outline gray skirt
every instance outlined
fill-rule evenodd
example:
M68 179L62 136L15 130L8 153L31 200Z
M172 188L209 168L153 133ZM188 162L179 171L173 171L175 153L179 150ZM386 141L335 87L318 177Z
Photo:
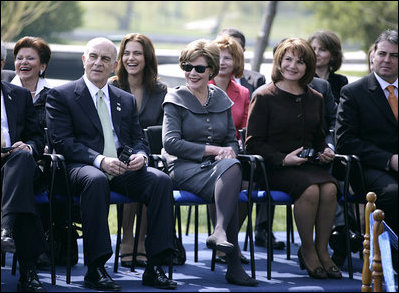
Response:
M173 181L174 185L177 189L185 190L195 194L206 200L211 201L214 197L214 191L216 182L225 171L235 164L241 164L237 159L225 159L214 161L206 167L201 167L201 163L185 160L177 159L170 166L170 175ZM237 178L237 180L241 180L243 178Z

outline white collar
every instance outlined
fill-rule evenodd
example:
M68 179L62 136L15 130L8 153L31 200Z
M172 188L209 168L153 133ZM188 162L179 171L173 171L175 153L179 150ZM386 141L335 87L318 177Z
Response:
M374 74L378 82L383 90L385 90L387 86L392 85L396 86L394 87L397 88L398 88L398 79L397 77L393 84L389 83L383 79L377 74L374 71Z
M95 85L87 78L86 74L84 74L83 77L84 80L86 85L88 88L91 95L94 100L96 100L96 95L99 90L102 90L106 99L110 99L109 98L108 84L106 83L104 87L100 89Z

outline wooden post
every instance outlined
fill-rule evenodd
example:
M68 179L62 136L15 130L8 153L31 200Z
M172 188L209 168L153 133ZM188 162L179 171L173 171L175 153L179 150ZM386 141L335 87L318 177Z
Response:
M369 216L376 208L375 202L376 200L376 194L372 192L368 192L366 197L367 201L365 209L365 230L363 246L364 246L363 254L364 254L363 262L362 277L362 283L361 292L372 292L372 277L371 272L369 269L370 244L370 223Z
M372 277L374 281L374 288L373 292L382 292L382 278L383 278L381 258L381 254L378 241L378 237L382 234L384 230L382 221L384 220L384 212L378 209L374 211L373 217L375 221L373 228L373 236L374 252L372 268L373 267Z

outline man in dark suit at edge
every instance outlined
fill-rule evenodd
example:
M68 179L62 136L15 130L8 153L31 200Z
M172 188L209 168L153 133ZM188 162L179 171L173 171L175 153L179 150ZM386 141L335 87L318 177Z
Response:
M172 182L166 174L154 168L147 167L148 147L139 124L137 109L132 95L106 83L109 77L116 67L117 49L111 41L105 38L95 38L88 42L82 59L85 72L82 78L59 87L49 90L46 108L50 139L58 153L63 154L67 163L68 173L73 193L79 193L81 198L80 206L83 226L83 236L84 258L88 268L84 281L85 286L96 290L115 291L121 290L121 286L114 282L103 266L111 256L112 252L108 220L110 189L143 202L147 205L148 231L146 241L148 264L143 275L143 284L163 289L173 289L177 287L177 283L167 278L160 265L174 251L173 208ZM127 164L118 159L116 150L120 150L126 145L134 149Z
M366 191L374 191L377 195L376 206L385 212L385 221L397 235L398 231L398 184L398 77L398 33L394 30L385 30L377 39L375 43L375 52L373 60L374 72L342 88L339 106L337 111L336 132L336 148L338 153L357 155L360 159L363 167ZM358 181L350 180L355 192L362 192ZM390 98L395 105L390 106Z

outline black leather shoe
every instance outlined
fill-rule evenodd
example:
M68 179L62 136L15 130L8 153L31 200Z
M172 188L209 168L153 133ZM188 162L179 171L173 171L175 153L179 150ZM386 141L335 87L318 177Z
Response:
M94 269L88 270L84 278L84 286L95 290L104 291L119 291L121 290L121 286L114 282L107 272L103 266Z
M223 264L227 264L227 259L225 255L221 255L223 256L216 256L215 261L217 263ZM240 260L241 264L248 264L250 263L250 259L249 261L245 256L241 254L240 256Z
M255 246L260 246L268 248L267 247L267 233L265 229L256 229L255 232ZM284 250L285 246L285 243L282 241L276 241L274 234L272 234L272 241L273 249L278 250Z
M43 286L39 280L37 273L33 270L29 270L21 274L17 287L17 291L20 292L46 292L45 288Z
M228 271L225 276L225 280L226 279L228 283L243 286L248 286L253 287L258 286L259 282L257 280L250 277L248 275L241 279L238 279L234 278L228 274Z
M15 244L11 231L5 228L2 228L1 231L1 250L7 252L11 253L15 253Z
M46 270L50 268L51 266L51 261L48 255L44 251L38 258L36 262L36 268L40 270Z
M144 273L143 272L142 284L146 286L150 286L161 289L176 289L178 284L174 281L167 278L161 266L147 266Z

